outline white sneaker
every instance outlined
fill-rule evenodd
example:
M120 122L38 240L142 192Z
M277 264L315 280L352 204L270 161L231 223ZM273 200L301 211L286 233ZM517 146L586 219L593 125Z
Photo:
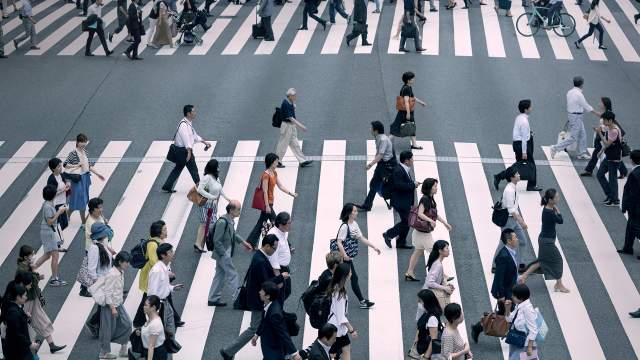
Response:
M120 348L120 350L118 356L122 358L128 358L128 347L129 346L125 345Z
M577 156L577 159L582 160L590 160L591 158L592 157L586 154L582 154Z
M556 154L557 154L557 150L556 150L552 147L550 150L551 159L554 159Z
M99 359L117 359L117 356L111 353L106 353L100 352L99 357Z

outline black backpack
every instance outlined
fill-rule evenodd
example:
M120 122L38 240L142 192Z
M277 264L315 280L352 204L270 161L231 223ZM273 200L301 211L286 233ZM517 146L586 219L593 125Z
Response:
M205 239L205 244L207 251L213 251L214 249L214 243L213 239L214 239L215 230L217 223L217 219L216 221L210 229ZM224 231L226 231L228 226L228 221L226 218L222 218L225 222L225 226Z
M282 123L282 113L280 108L278 107L276 107L274 113L272 117L272 126L278 128L280 128Z
M130 253L131 257L130 265L134 268L138 269L142 269L148 261L148 257L146 255L147 245L149 241L153 241L157 244L159 243L155 240L149 239L140 239L139 243L133 247Z
M309 314L310 309L313 302L318 294L318 290L319 282L318 280L313 280L308 287L301 296L300 299L304 307L305 313Z
M300 331L300 327L297 323L297 315L294 313L290 313L283 311L283 316L287 330L289 336L293 337L298 336Z
M318 281L314 280L309 286L309 287L303 294L301 298L304 305L306 314L308 315L311 326L316 329L319 329L326 324L330 316L331 303L332 301L331 297L323 293L317 293Z

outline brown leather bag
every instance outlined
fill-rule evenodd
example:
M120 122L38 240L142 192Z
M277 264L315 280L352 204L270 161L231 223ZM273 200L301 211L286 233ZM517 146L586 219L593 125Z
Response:
M396 101L396 109L399 111L406 111L405 107L404 98L403 96L397 96ZM410 111L413 111L415 107L415 103L416 103L415 97L409 97L409 105Z
M499 337L505 337L509 329L509 325L504 315L498 315L495 311L490 313L485 313L480 322L483 328L484 333L488 336Z
M198 193L197 189L194 185L189 191L187 194L187 199L194 203L195 205L200 206L204 206L206 203L208 199L200 194Z

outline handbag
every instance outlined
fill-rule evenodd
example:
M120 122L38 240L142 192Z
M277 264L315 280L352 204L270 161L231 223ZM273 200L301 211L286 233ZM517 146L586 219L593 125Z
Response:
M248 271L244 279L242 284L239 289L238 295L234 301L233 307L235 310L248 311L250 310L248 304L248 295L246 285L247 281Z
M507 223L509 215L508 209L504 208L502 204L502 198L501 196L501 200L496 202L492 208L493 209L492 216L492 222L496 225L500 227L503 227Z
M404 96L397 96L396 99L396 110L401 111L406 111L405 106L404 100ZM415 97L409 97L409 108L411 112L414 111L415 105L416 102Z
M139 330L134 330L131 334L129 338L131 345L130 349L129 350L134 353L141 354L143 353L144 349L141 337L137 332Z
M89 276L88 261L88 256L85 255L77 276L76 280L82 285L88 288L92 286L94 282L92 278Z
M429 233L434 230L434 225L430 222L422 219L418 216L419 206L412 206L410 212L408 222L409 226L414 229L421 232ZM426 216L435 221L437 218L437 210L433 208L427 210L425 214Z
M201 207L205 205L207 203L208 199L200 194L197 190L196 186L194 186L188 191L187 195L187 199L189 200L196 205Z
M173 138L173 142L170 146L166 157L168 161L173 162L171 163L177 164L177 163L182 160L178 157L178 148L175 144L175 139L179 130L180 126L185 122L184 120L179 123ZM141 34L144 35L144 33Z
M515 321L517 317L519 311L517 311L507 333L505 341L506 343L514 346L519 348L523 348L526 344L527 336L526 332L518 330L514 327Z
M352 258L358 255L359 248L357 240L352 237L349 228L347 224L347 235L342 244L345 252L348 257ZM347 223L343 223L339 228L335 238L330 240L330 251L339 251L337 240L341 227Z
M488 336L499 337L504 337L507 333L509 329L508 324L504 315L500 315L495 311L489 313L485 313L480 322L483 328L484 333Z
M410 22L403 22L402 26L401 27L401 36L405 38L414 38L416 35L416 29L414 24Z
M164 341L163 345L168 353L173 354L178 353L181 349L182 347L173 336L169 337L166 337L165 341Z
M400 126L399 137L404 137L415 136L416 131L416 127L415 122L411 121L406 121L408 122L401 123Z
M252 208L260 210L261 212L265 212L266 210L266 205L264 202L264 191L262 188L262 182L261 180L259 185L254 191L254 193L252 201Z

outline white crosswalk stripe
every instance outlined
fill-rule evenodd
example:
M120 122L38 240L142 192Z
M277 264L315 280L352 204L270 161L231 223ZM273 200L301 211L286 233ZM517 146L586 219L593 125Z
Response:
M440 216L446 218L446 209L462 213L459 209L467 205L473 232L465 246L477 248L487 288L474 290L473 299L462 296L459 290L478 287L463 281L465 275L455 271L463 266L453 253L461 244L454 241L440 223L433 232L434 239L452 240L450 257L445 261L445 274L455 277L456 290L450 299L466 307L476 307L478 302L494 301L488 292L492 282L491 263L500 229L490 223L492 199L484 173L483 160L475 143L454 143L457 156L456 160L437 158L433 142L419 141L424 150L415 150L414 174L418 181L431 177L438 179L438 161L456 161L463 189L458 194L447 193L440 187L436 199ZM615 249L615 245L604 224L611 219L601 218L576 169L563 152L548 163L567 207L563 212L565 220L574 219L579 231L578 239L586 245L587 255L608 298L602 305L610 307L618 315L613 324L621 329L618 336L631 346L635 355L640 354L640 344L633 340L640 336L640 324L625 314L637 307L640 297L633 280ZM364 317L368 326L358 330L365 339L368 335L368 359L402 359L407 350L404 346L415 334L403 332L403 320L413 319L414 309L400 308L400 295L403 287L397 277L406 269L398 269L400 253L383 245L381 233L393 225L393 214L378 197L371 212L367 213L366 236L383 251L380 256L369 248L366 263L359 264L368 275L368 297L376 303L375 307L362 313L351 311L350 316ZM324 144L317 184L318 198L303 197L295 201L317 201L315 217L295 212L291 213L294 220L315 223L311 254L294 254L294 267L298 256L311 256L309 279L293 276L294 282L306 284L325 269L324 256L328 250L327 240L334 236L339 223L336 215L344 202L345 166L359 168L363 158L349 159L345 140L326 140ZM577 267L566 260L560 240L557 245L562 255L564 268L563 283L572 291L567 294L555 293L553 279L544 282L554 311L543 314L549 323L552 318L557 324L568 353L573 358L605 359L602 334L594 330L594 314L599 313L584 299L590 296L591 288L582 287L574 278ZM206 306L207 296L215 271L215 262L208 253L194 259L197 264L194 274L181 274L189 289L188 294L175 294L186 299L182 317L188 323L175 334L183 349L175 359L202 359L208 340L220 330L213 321L215 308ZM129 238L141 238L140 234L129 236L136 223L149 221L139 217L149 197L155 196L151 189L163 165L163 160L170 141L153 141L128 182L109 219L115 235L111 246L118 252ZM39 227L39 221L31 222L40 213L42 189L50 172L46 169L17 204L9 204L13 209L0 228L0 263L6 271L14 271L13 259L7 258L23 243L28 226ZM46 309L58 312L54 322L56 342L69 345L68 349L54 355L41 351L41 359L68 359L79 342L85 341L82 328L93 306L92 299L78 297L79 285L73 284L59 309ZM250 201L256 174L252 174L260 141L237 141L233 157L222 160L231 162L228 170L223 177L225 194L246 204ZM186 170L178 180L175 193L168 199L162 218L167 222L170 243L177 247L191 249L190 239L182 239L188 220L196 210L184 195L193 184ZM46 158L41 153L46 141L27 141L17 148L0 166L0 197L9 192L27 167ZM130 141L109 141L97 159L96 168L106 177L105 182L94 181L89 196L100 196L106 186L120 176L122 160L129 149ZM537 236L541 231L539 193L525 191L520 183L518 193L521 213L529 226L528 231L534 253L538 253ZM287 189L294 191L299 180L296 162L288 151L284 158L285 169L278 169L279 178ZM124 306L132 319L142 295L136 278L130 287ZM74 236L80 229L79 217L73 216L65 233L66 240L84 242L84 236ZM292 212L294 199L277 190L276 210ZM219 151L214 141L212 150L206 152L200 147L193 150L200 168ZM248 345L237 354L236 359L259 359L260 347ZM510 145L501 144L499 148L505 167L515 161ZM316 336L316 331L305 321L303 345L309 345ZM43 288L51 275L48 264L37 270L45 276L41 283ZM376 146L370 139L367 143L367 159L373 158ZM57 156L64 158L73 147L72 142L64 145ZM239 331L248 328L250 314L245 312ZM373 170L368 172L367 183L358 184L358 188L367 188ZM226 201L220 200L218 215L223 214ZM452 202L456 196L464 199L465 204ZM506 359L507 348L502 341L502 355ZM461 325L461 335L467 339L465 325ZM549 159L549 148L543 147L543 151ZM70 258L61 256L64 265ZM246 269L237 269L242 276Z

